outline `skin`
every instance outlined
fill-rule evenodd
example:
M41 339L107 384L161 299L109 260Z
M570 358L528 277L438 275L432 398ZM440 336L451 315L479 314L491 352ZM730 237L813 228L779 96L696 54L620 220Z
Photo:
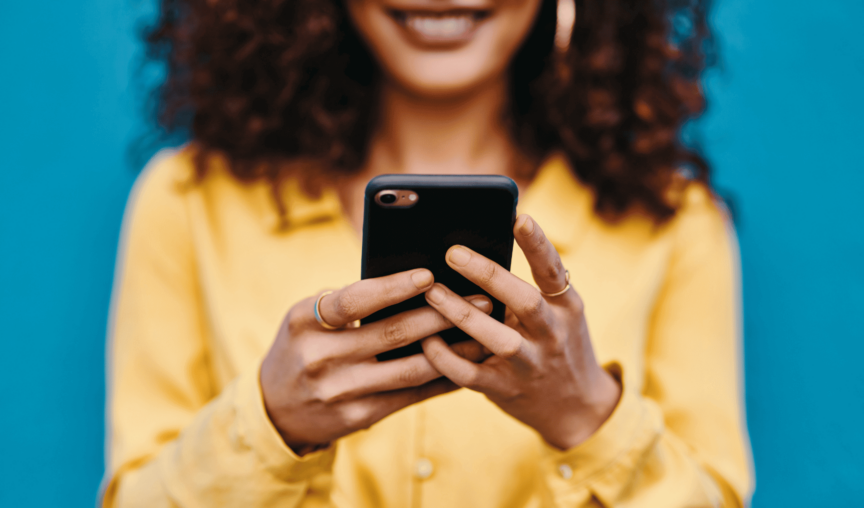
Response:
M487 87L499 83L516 51L529 32L539 7L541 0L348 0L347 5L352 21L376 57L391 85L425 102L447 100L473 95ZM425 43L412 38L410 32L403 29L387 14L388 8L412 12L437 13L463 9L491 10L494 15L479 25L474 37L467 43L446 44Z
M363 191L367 182L375 175L394 173L447 174L504 174L514 179L523 191L529 182L519 178L538 163L518 150L502 120L506 112L508 89L507 69L519 46L529 33L540 4L539 0L348 0L347 5L351 19L381 65L384 78L381 88L378 125L370 146L368 159L361 171L339 181L339 190L347 216L357 231L362 229ZM492 10L492 15L479 26L475 37L467 43L445 48L416 43L385 13L391 8L433 13L471 6Z
M424 339L422 344L425 356L436 369L458 385L483 393L504 411L533 428L549 443L561 449L572 448L590 437L611 414L620 396L620 386L597 362L593 352L582 300L572 287L562 295L553 297L544 296L534 287L488 259L462 246L454 246L446 253L448 265L507 305L510 314L503 324L471 307L469 303L441 284L435 284L425 295L430 305L492 352L493 356L478 364L461 357L437 335ZM530 264L534 281L541 290L554 294L566 286L565 270L555 249L532 218L524 214L517 219L513 234Z
M365 326L326 331L316 320L313 311L318 294L298 303L289 311L261 368L261 380L266 408L274 425L291 448L301 453L361 429L408 405L457 388L455 384L440 375L423 354L380 363L374 355L414 342L454 326L433 308L417 309ZM325 297L321 303L321 316L332 326L346 326L381 309L422 293L433 286L431 271L419 269L381 278L356 282ZM461 343L455 350L469 359L478 360L486 356L477 342ZM491 312L491 303L486 297L474 297L471 303L482 313Z
M290 309L261 368L261 381L267 413L287 444L301 455L370 425L407 406L461 387L479 391L509 414L537 430L548 443L563 450L578 445L593 434L611 414L620 396L620 386L595 360L582 301L573 287L561 296L547 297L503 268L464 247L455 246L447 252L448 265L508 305L508 317L503 325L488 316L492 305L483 297L462 298L432 279L431 271L421 269L353 283L321 299L321 318L340 330L327 331L314 319L313 308L319 295L310 296ZM530 182L515 178L537 163L518 151L503 122L508 97L507 67L532 25L541 0L347 0L350 17L383 69L379 118L365 166L355 174L336 181L346 217L359 232L362 225L362 193L368 179L383 173L504 174L514 178L523 190ZM413 38L386 13L390 9L432 13L475 7L491 13L470 39L454 44L433 44ZM535 285L550 294L566 286L563 264L537 223L524 214L515 221L514 236L530 263ZM355 329L350 324L376 311L425 292L429 306ZM421 339L425 354L379 363L374 355ZM476 339L448 347L436 333L455 325Z

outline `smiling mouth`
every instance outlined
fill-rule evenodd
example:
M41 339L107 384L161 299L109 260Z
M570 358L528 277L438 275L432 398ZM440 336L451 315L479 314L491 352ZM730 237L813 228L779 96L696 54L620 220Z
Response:
M470 39L479 24L490 16L490 11L480 10L458 10L438 12L422 11L412 11L390 10L389 15L411 35L421 41L429 43L449 43L458 42Z

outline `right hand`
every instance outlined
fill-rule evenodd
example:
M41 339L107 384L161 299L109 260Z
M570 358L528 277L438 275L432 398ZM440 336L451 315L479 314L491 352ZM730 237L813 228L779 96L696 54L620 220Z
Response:
M390 414L409 405L459 388L433 368L423 353L382 362L377 362L376 355L411 343L452 327L452 323L430 306L405 312L380 321L355 328L342 328L330 331L323 328L313 316L317 295L301 301L289 310L274 342L261 366L261 384L267 413L287 445L301 455L358 430L366 428ZM425 292L434 284L433 276L429 270L417 269L384 277L359 281L323 297L320 306L321 317L328 324L339 327L348 325L377 311ZM475 341L466 341L452 346L460 355L472 361L481 361L490 354ZM482 295L466 298L487 315L493 309L490 300Z

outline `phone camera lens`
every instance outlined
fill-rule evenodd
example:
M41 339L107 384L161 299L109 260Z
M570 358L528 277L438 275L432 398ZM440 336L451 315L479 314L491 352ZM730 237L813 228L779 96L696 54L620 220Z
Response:
M384 204L390 204L394 203L397 199L397 197L393 194L382 194L380 197L380 202Z

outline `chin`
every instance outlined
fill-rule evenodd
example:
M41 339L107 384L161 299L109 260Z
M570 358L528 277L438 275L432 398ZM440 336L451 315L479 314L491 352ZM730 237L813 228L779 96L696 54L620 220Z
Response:
M385 73L386 78L397 86L410 94L421 98L438 99L456 99L482 90L492 81L502 74L504 69L479 69L473 64L473 60L461 61L433 62L429 62L419 58L411 64L404 65Z

